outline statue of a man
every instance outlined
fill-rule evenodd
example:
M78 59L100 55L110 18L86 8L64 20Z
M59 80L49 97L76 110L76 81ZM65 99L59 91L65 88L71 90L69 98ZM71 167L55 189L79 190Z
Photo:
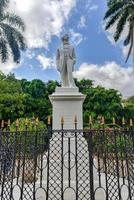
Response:
M62 37L62 44L60 48L58 48L57 53L56 61L57 65L57 68L61 75L62 88L63 87L76 87L74 81L73 77L74 65L76 63L76 59L74 47L69 44L69 37L67 34Z

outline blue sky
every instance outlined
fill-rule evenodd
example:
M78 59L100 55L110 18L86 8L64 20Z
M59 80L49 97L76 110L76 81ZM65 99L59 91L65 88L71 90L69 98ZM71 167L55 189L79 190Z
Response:
M22 56L21 64L17 66L13 64L11 59L5 65L1 65L0 69L4 71L5 73L12 72L19 78L25 78L29 80L36 79L40 79L44 81L53 80L60 80L60 77L56 69L55 62L56 49L60 44L60 38L63 33L69 33L70 35L71 43L76 47L77 62L75 68L74 76L80 79L83 78L88 78L94 80L95 85L101 85L105 87L118 89L123 95L125 97L134 95L134 76L132 62L131 58L127 64L125 64L125 57L127 50L123 46L121 41L117 44L114 43L112 34L116 27L112 27L107 33L104 29L104 24L103 19L106 9L106 0L37 0L39 1L31 0L11 0L10 10L15 12L22 17L26 25L26 31L25 35L29 49ZM127 26L126 29L122 36L126 34L127 30Z

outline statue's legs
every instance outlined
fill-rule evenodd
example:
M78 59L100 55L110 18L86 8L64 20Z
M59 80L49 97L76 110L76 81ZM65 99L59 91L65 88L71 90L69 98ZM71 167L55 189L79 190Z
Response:
M76 87L73 77L73 65L74 65L72 60L68 60L67 67L67 71L68 83L69 87Z
M73 61L74 60L69 59L71 60L69 60L66 62L64 62L64 65L62 69L61 76L62 87L76 87L73 77L73 71L72 73L73 69L73 64L74 66Z
M69 87L69 85L67 73L67 65L65 62L61 73L61 77L62 87Z

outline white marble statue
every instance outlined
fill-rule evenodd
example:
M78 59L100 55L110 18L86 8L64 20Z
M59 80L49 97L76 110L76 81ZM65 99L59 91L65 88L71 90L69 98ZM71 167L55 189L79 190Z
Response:
M62 87L76 87L74 81L73 77L74 65L76 62L75 50L73 46L69 44L69 37L67 34L62 37L62 45L58 48L57 53L56 60L57 68L61 75L61 79Z

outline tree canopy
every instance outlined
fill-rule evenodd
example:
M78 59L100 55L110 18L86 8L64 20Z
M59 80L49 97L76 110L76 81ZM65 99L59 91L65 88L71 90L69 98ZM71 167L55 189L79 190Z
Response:
M40 120L46 122L49 115L52 115L52 107L48 96L54 92L56 86L61 86L57 81L52 81L44 82L38 79L33 80L29 81L25 79L19 80L15 78L14 74L4 75L1 71L0 76L0 120L4 119L7 120L10 118L12 122L19 118L26 118L39 117ZM80 92L86 95L86 98L83 106L84 114L84 123L88 123L90 114L95 120L99 116L103 116L108 120L106 121L111 121L113 116L118 119L124 116L127 120L130 118L134 118L134 101L133 97L125 101L122 100L121 94L117 91L113 89L106 89L100 86L95 87L92 80L84 80L84 79L80 81L75 80L76 84L79 88Z

